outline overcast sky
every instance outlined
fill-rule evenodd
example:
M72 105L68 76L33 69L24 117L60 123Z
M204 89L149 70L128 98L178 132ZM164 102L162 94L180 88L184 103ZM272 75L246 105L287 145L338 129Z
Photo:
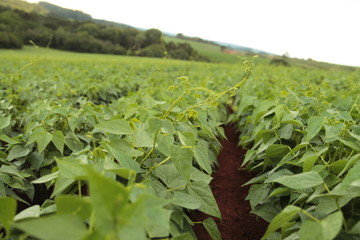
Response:
M116 0L45 0L49 2L64 7L83 11L97 18L118 22L141 28L157 28L164 32L179 33L189 36L196 36L206 39L231 43L243 46L255 48L281 55L287 52L291 57L306 58L311 58L316 60L355 66L360 66L360 0L220 0ZM26 0L30 2L38 2L38 0Z

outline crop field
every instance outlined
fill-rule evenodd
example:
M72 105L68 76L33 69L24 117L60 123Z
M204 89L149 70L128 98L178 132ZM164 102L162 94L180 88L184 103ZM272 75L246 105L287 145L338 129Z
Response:
M164 39L166 42L183 43L187 43L194 47L199 53L203 55L208 57L214 61L221 62L231 63L236 62L241 62L241 59L234 55L224 54L222 51L220 46L207 43L197 42L189 40L176 38L176 37L165 36Z
M0 50L0 239L31 239L54 240L116 239L131 240L160 239L189 240L197 238L192 228L194 224L202 224L213 240L222 239L215 220L222 217L210 185L217 164L217 156L221 150L220 140L225 138L224 125L232 122L240 133L239 144L247 150L243 160L239 158L239 164L258 175L244 185L250 185L248 196L252 212L269 223L263 239L298 239L305 240L358 239L360 234L360 94L359 71L324 70L268 65L262 60L252 59L242 60L235 64L194 62L160 59L72 53L39 48L26 47L22 50ZM202 222L195 222L190 213L195 209L210 216Z

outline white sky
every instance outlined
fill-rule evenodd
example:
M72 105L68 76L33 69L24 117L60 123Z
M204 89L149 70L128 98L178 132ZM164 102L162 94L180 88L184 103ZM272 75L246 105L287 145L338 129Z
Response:
M157 28L164 32L179 33L189 36L196 36L210 40L226 42L283 55L287 51L291 57L306 58L311 58L316 60L348 65L360 66L360 0L224 0L220 1L214 0L105 0L98 1L84 0L43 0L63 7L80 10L91 15L95 18L104 19L142 28ZM30 2L38 2L38 0L26 0Z

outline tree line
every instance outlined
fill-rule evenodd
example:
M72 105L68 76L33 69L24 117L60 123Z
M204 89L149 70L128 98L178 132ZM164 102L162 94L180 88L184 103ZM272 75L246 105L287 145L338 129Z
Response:
M187 43L164 42L162 38L162 32L157 29L150 29L145 31L141 31L133 28L122 28L103 25L88 21L76 21L63 19L51 16L47 16L34 13L29 13L0 6L0 48L20 48L24 45L35 44L38 46L71 51L93 53L98 53L111 54L167 58L201 61L210 61L207 57L201 55Z

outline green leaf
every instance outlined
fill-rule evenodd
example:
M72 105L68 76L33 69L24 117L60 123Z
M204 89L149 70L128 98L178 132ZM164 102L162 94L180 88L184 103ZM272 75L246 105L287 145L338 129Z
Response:
M271 189L269 186L269 184L255 184L250 187L248 195L246 196L246 200L249 200L250 202L251 208L253 209L259 204L263 201L268 198L268 195Z
M201 182L193 182L188 188L189 194L194 197L198 199L202 204L199 210L212 216L216 217L221 218L221 214L215 199L209 186L205 183L200 181Z
M0 130L10 125L11 115L10 115L6 117L0 117Z
M32 131L27 140L26 145L26 146L32 143L37 141L40 137L41 139L41 135L45 133L46 131L44 127L40 127L36 128L36 129Z
M357 155L352 156L347 162L346 166L344 168L338 175L339 176L343 175L344 173L360 160L360 154L355 154Z
M303 125L301 121L297 120L285 120L283 121L282 122L282 123L291 124L297 126L303 127Z
M84 238L87 233L87 229L84 223L77 217L73 215L62 215L54 215L20 222L15 224L16 228L20 229L30 235L43 240L61 240L65 239L80 240Z
M171 157L172 161L180 174L182 174L188 182L190 180L190 176L192 165L193 154L191 150L189 149L179 147L181 146L173 145L171 148Z
M352 193L351 189L350 189L352 184L360 179L360 162L356 162L358 163L350 169L347 173L345 177L331 192L335 194L348 195ZM355 154L354 158L356 156Z
M110 152L116 159L122 167L127 168L133 170L137 173L139 173L143 171L140 167L140 164L136 161L131 158L125 154L120 150L117 147L116 142L111 142L113 143L106 143L105 145Z
M170 165L162 165L156 168L154 172L169 188L175 188L183 186L187 184L187 182L183 176L177 171L176 167L172 164Z
M283 157L279 164L271 170L271 172L275 172L275 170L276 170L289 161L293 158L293 155L296 155L299 150L300 152L300 150L310 144L307 142L303 142L294 147L288 154Z
M42 133L36 141L38 145L38 149L39 153L43 152L46 147L50 142L52 139L52 135L50 133L46 132L45 132L43 133Z
M144 215L144 205L142 199L130 204L126 205L122 211L116 211L117 215L117 219L116 222L120 222L121 224L117 224L116 229L116 233L117 237L111 237L107 232L107 238L100 238L103 239L115 239L138 240L147 240L146 235L145 229L146 221L148 224L150 220L151 222L151 217L146 219ZM148 231L152 234L157 234L152 231L159 231L156 228L159 218L157 218L155 224L151 224L146 226ZM152 216L156 217L156 213ZM150 229L153 225L154 229ZM159 229L160 231L163 229Z
M346 159L341 159L336 161L331 164L330 165L330 169L333 171L337 174L341 173L341 172L346 166L348 162Z
M267 228L267 229L263 237L263 239L266 239L269 235L273 233L285 225L295 217L301 210L301 208L292 205L288 205L278 214L274 217Z
M126 179L130 179L132 177L136 177L136 173L134 170L127 168L123 167L122 168L120 164L116 163L114 159L107 157L105 157L103 164L104 169L114 173Z
M357 150L355 151L360 152L360 148L358 143L356 142L358 141L350 141L340 138L338 140L345 145L351 148L352 149Z
M101 231L104 236L116 230L116 222L117 222L115 213L119 213L128 203L129 193L127 189L122 185L114 180L105 177L97 173L92 170L88 170L89 185L90 191L90 196L93 204L96 222L95 223L96 227Z
M156 132L160 131L161 127L162 127L163 123L164 120L163 120L159 118L150 118L147 123L148 124L148 128L147 131L150 135L150 136L154 137L156 133Z
M22 219L31 218L38 218L40 215L40 207L39 205L36 205L29 207L17 214L14 218L15 221L24 220Z
M330 215L323 219L319 222L315 222L311 220L308 220L303 223L299 232L300 240L311 240L315 239L320 240L332 240L337 236L341 229L343 220L343 216L341 210Z
M339 123L335 125L328 125L326 124L324 125L325 129L325 142L328 143L335 141L339 138L340 138L341 133L344 128L345 128L345 124L343 123Z
M291 150L289 146L280 144L272 144L267 148L265 152L265 156L268 158L281 158L287 154Z
M73 133L75 130L75 129L78 125L77 119L74 117L68 117L68 123L71 130Z
M308 120L308 126L307 130L306 141L309 141L317 135L320 131L324 124L326 117L324 116L311 116Z
M173 204L189 209L199 209L202 203L196 198L190 195L180 192L176 191L174 194L174 199Z
M51 140L54 144L56 148L60 151L61 154L63 154L64 147L65 143L65 138L62 132L58 130L56 131L52 134L52 138Z
M57 178L59 174L59 171L58 171L51 173L43 176L35 180L31 181L32 184L40 184L48 182L53 180Z
M351 136L357 140L360 141L360 135L354 133L350 131L348 131Z
M283 176L274 180L273 181L281 184L287 187L294 189L305 189L309 188L314 187L323 183L323 180L320 175L316 172L304 172L306 173L302 173L289 176Z
M161 133L160 132L157 136L156 142L157 144L157 150L164 154L164 155L169 156L171 155L170 151L172 147L174 144L174 138L173 136L169 134L169 135Z
M268 197L269 198L281 195L282 194L288 192L289 189L288 188L280 187L275 189L274 189Z
M82 143L77 136L73 133L68 133L65 137L65 143L68 148L74 152L76 152L82 150L84 147Z
M310 171L316 162L319 157L320 157L319 153L318 153L311 151L306 151L302 157L299 161L298 163L303 163L303 172L305 172Z
M3 165L0 167L0 171L1 173L5 173L11 175L16 176L22 179L25 179L26 175L27 174L22 171L19 171L16 166L12 165Z
M174 240L191 240L195 239L189 234L191 233L186 233L182 234L171 239Z
M51 197L52 198L60 193L61 193L75 182L75 180L64 177L60 175L56 178L54 189L52 194Z
M311 220L308 220L303 223L299 232L300 238L300 240L312 240L314 239L319 240L323 240L322 235L321 223L315 222Z
M141 200L144 205L144 210L143 208L144 213L145 225L146 230L150 238L160 238L169 235L170 228L169 224L171 211L163 208L163 206L168 202L151 195L142 195ZM129 217L124 214L123 217Z
M141 151L131 147L130 145L126 140L122 139L116 139L118 140L114 140L109 143L108 143L112 148L116 148L117 150L121 151L127 155L127 156L132 157L136 157L143 156L144 153Z
M267 203L265 203L252 210L251 213L252 213L260 217L266 221L269 222L282 210L281 206L277 203L271 202Z
M183 146L195 146L195 141L194 134L191 132L177 132L180 141Z
M321 220L321 222L323 237L324 240L330 240L335 238L340 231L342 227L343 219L343 215L341 211L339 211L332 214Z
M81 162L81 160L69 157L65 157L60 159L56 158L57 165L59 169L59 174L63 177L70 179L73 179L82 180L86 179L87 173L84 167L85 167L89 166Z
M359 221L351 228L350 232L351 234L360 235L360 221Z
M1 197L0 200L0 225L2 225L5 229L7 236L13 224L13 219L16 213L16 200L12 198L6 197Z
M14 144L12 145L20 143L20 141L16 140L16 137L12 138L11 138L6 135L0 135L0 140L10 144Z
M207 173L211 175L212 173L211 164L208 152L209 147L209 143L208 143L205 141L200 139L194 149L194 156L196 160L200 167L206 171Z
M147 130L145 124L140 124L139 126L134 133L134 141L133 145L136 147L153 147L154 145L154 138L150 136L146 130Z
M85 199L75 195L65 195L63 196L58 196L55 201L58 215L59 214L70 214L75 215L79 217L83 220L86 220L90 218L92 211L92 205L89 199Z
M145 96L143 96L142 100L145 108L150 109L157 105L161 105L167 102L165 101L158 101L153 98L148 94L145 94Z
M7 160L10 161L23 157L29 154L30 152L31 151L27 148L20 145L15 145L10 151L7 157Z
M116 120L111 120L103 122L100 123L95 126L93 132L99 132L99 131L107 133L122 135L127 134L133 134L133 131L129 124L126 120L122 119L114 119Z
M201 171L194 167L192 167L191 171L190 178L195 181L202 181L208 184L210 183L213 178L209 175Z
M213 218L210 217L203 221L203 224L205 228L213 240L220 240L222 239L218 228L216 223Z
M280 127L278 134L280 138L288 140L292 137L293 134L293 130L294 128L292 124L285 124L281 129Z
M0 199L2 197L6 197L7 194L6 193L5 187L3 182L1 180L0 183Z

